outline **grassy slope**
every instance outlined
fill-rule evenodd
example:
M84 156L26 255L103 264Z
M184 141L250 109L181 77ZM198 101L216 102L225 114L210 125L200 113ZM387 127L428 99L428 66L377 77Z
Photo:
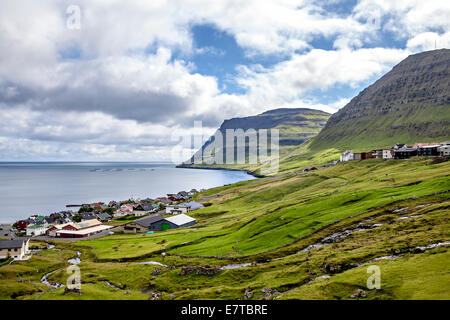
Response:
M365 151L377 148L389 148L398 143L405 143L411 145L417 142L440 142L449 140L449 127L444 123L450 121L449 105L421 107L409 104L408 106L397 105L392 107L394 111L390 111L388 116L365 117L360 119L353 119L345 121L338 126L328 128L321 133L313 142L311 146L313 151L328 149L331 147L341 150L352 149L358 152Z
M120 235L69 244L59 244L60 251L45 251L28 261L0 267L0 290L4 299L9 297L51 299L81 298L73 294L63 295L63 289L52 291L38 280L47 271L60 269L49 280L64 283L67 276L62 268L67 265L66 258L74 256L75 250L81 250L83 262L80 266L84 283L82 299L135 299L148 298L151 291L159 292L167 300L172 293L177 298L242 298L245 287L251 287L257 299L262 297L261 289L268 286L280 292L274 296L281 299L300 298L318 298L335 299L348 298L356 288L364 288L367 275L365 266L355 268L353 264L388 255L396 250L403 255L396 260L376 262L382 267L382 290L370 291L368 298L407 298L448 298L449 258L447 247L441 247L415 255L407 249L450 240L448 215L450 198L448 193L433 195L450 189L450 162L430 165L430 160L416 159L408 161L385 161L373 160L345 163L312 173L292 174L243 182L230 186L211 189L199 195L200 199L213 205L194 213L199 223L194 227L147 235ZM333 245L311 250L310 254L296 252L343 228L350 228L369 218L375 219L371 223L384 223L381 227L357 233ZM222 265L231 263L262 261L273 260L254 267L222 271L213 276L190 275L179 276L180 267L188 265ZM165 258L164 264L173 265L173 269L162 268L162 275L153 275L154 266L133 263L139 260L162 261L160 253L163 249L172 255ZM324 266L327 261L343 269L329 278L311 281L316 277L328 273ZM114 289L105 285L105 279L125 290ZM414 219L396 219L406 215L417 215ZM394 212L395 208L407 208L406 211ZM27 281L18 282L21 277Z

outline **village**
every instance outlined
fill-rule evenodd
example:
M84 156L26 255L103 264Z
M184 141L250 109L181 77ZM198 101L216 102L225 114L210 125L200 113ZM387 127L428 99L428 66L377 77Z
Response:
M67 205L67 207L79 207L78 211L67 210L46 215L32 215L26 219L15 222L8 231L0 226L1 236L9 238L0 242L0 259L27 260L30 252L28 245L30 238L45 240L57 239L62 240L78 240L115 234L142 233L152 234L156 231L161 231L192 226L197 221L186 213L205 207L200 203L191 200L198 191L193 188L190 192L182 191L175 194L169 194L165 197L138 199L131 199L123 201L111 201L107 204L102 202L78 205Z
M86 239L116 234L151 234L155 232L192 226L196 224L196 219L187 214L205 206L200 203L192 200L193 196L199 192L193 188L190 192L182 191L175 194L168 194L164 197L140 199L130 199L123 201L111 201L107 203L100 202L78 205L67 205L67 207L79 207L78 211L69 210L53 213L49 215L32 215L28 219L20 220L13 224L9 231L0 227L1 235L10 239L0 241L0 259L11 258L15 260L21 260L28 259L30 251L28 245L30 238L45 240L73 240ZM398 159L407 159L418 156L435 157L443 157L450 156L450 141L439 143L415 143L412 147L405 144L397 144L389 149L379 149L358 153L347 150L340 155L340 160L335 160L321 167L324 168L333 166L340 162L359 161L370 159L381 159L385 160ZM303 172L318 170L317 166L302 169Z

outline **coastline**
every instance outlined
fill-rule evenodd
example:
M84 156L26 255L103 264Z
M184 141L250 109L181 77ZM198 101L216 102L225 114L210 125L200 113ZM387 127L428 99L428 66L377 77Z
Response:
M184 164L179 164L175 166L177 167L175 168L194 169L214 170L234 171L237 171L244 172L256 178L264 178L268 176L258 174L256 172L243 169L237 169L221 167L195 166Z
M26 210L20 214L14 215L10 217L0 216L0 224L5 225L12 225L13 223L26 218L32 214L46 215L50 213L73 209L67 207L67 203L88 203L98 201L107 201L106 198L111 199L128 199L127 196L121 196L113 195L108 198L102 195L95 199L88 198L72 199L68 199L69 202L62 202L60 203L57 201L56 205L50 204L44 208ZM214 170L218 170L234 172L235 171L244 173L248 175L244 180L251 179L259 177L253 173L245 170L218 168L214 168ZM221 186L240 181L240 178L235 179L231 178L231 182L221 181L220 185L215 185L205 186L205 190L219 186ZM142 176L141 172L137 170L129 171L125 168L120 172L118 173L114 171L113 174L132 174ZM193 183L183 187L167 190L168 194L174 190L182 190L188 188L199 188ZM147 196L155 197L164 196L165 192L161 193L157 191L157 194L147 195L141 195L141 198ZM92 173L88 166L81 166L84 171L88 170L88 175L98 174L96 172ZM36 167L40 167L41 164L50 165L54 163L44 162L39 162ZM92 168L97 168L102 163L91 163ZM130 167L134 167L135 163L122 162L125 164L130 164ZM175 169L180 167L173 164L169 167ZM210 173L203 173L202 176L210 176ZM136 191L130 192L129 192L132 198ZM72 163L76 168L79 163L77 162ZM175 173L175 176L179 177L180 173ZM58 165L55 166L59 169L63 168ZM188 176L192 176L192 174L187 173ZM217 174L213 174L212 176L217 176ZM211 168L202 168L205 169L213 169ZM15 162L10 164L16 164ZM151 170L145 170L149 172ZM165 173L163 173L164 177Z

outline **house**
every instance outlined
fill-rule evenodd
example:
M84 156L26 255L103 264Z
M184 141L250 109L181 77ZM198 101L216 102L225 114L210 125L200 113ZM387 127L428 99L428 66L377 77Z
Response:
M395 150L397 150L403 148L408 146L405 144L396 144L390 149Z
M187 200L186 198L179 194L168 194L168 199L173 202L177 202Z
M121 227L121 230L125 233L144 233L150 231L158 231L170 229L170 224L163 216L159 215L153 215L142 219L140 219L126 224ZM175 225L172 227L176 227Z
M189 195L192 196L198 193L199 192L195 189L191 189L189 192Z
M393 151L389 149L383 149L382 152L383 152L382 155L382 159L386 160L393 159Z
M189 227L193 225L195 225L196 221L195 219L187 215L183 214L180 214L175 216L167 218L166 220L177 227L178 228L185 227Z
M16 223L16 228L21 231L26 230L27 226L32 222L28 219L26 220L21 220Z
M147 203L141 203L137 205L134 209L134 210L141 211L151 211L155 208L151 205L153 204Z
M165 211L166 214L175 214L186 213L190 211L191 211L191 207L183 203L183 204L174 205L170 205L166 206Z
M440 146L440 144L436 143L428 143L430 144L424 143L417 143L412 147L417 149L417 155L420 156L429 156L427 157L434 156L439 156L439 152L438 149Z
M55 219L54 218L49 216L50 217L45 217L44 219L48 225L50 225L55 223Z
M205 208L203 207L205 206L200 203L193 201L191 201L184 204L189 207L190 207L190 210L193 211L198 209Z
M447 142L442 142L438 148L438 152L440 156L450 156L450 141L445 141Z
M24 257L28 252L28 247L29 239L24 239L26 240L20 239L22 240L1 240L0 243L0 259L6 259L10 257L14 258L16 260L22 260Z
M190 196L189 192L184 191L180 191L179 193L178 191L178 195L182 196L184 199L189 199L190 197Z
M414 156L417 156L417 149L415 148L404 145L400 148L395 148L395 145L393 148L394 155L394 159L407 159Z
M133 214L136 217L140 217L150 214L150 211L136 210L135 211L134 209Z
M373 154L370 152L363 152L359 153L354 153L354 160L358 160L359 161L368 159L373 158L374 158Z
M348 150L347 150L343 152L340 157L340 161L343 162L350 161L354 160L354 156L353 152L352 152Z
M150 204L151 203L155 200L154 199L148 198L144 199L140 201L141 204L144 203Z
M97 217L94 213L90 212L82 212L81 215L81 221L87 221L97 219Z
M100 212L95 214L97 218L100 222L105 222L110 221L112 217L108 214L104 212Z
M128 203L120 206L120 207L114 214L115 217L120 217L132 214L134 209L132 205Z
M44 223L38 223L34 224L31 224L27 226L26 231L26 235L31 237L34 236L39 236L45 234L48 229L48 224Z

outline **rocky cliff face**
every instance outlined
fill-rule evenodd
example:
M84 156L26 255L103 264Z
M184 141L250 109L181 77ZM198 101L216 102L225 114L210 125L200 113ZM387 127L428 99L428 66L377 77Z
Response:
M331 117L322 131L314 140L311 147L316 149L332 147L341 147L345 148L371 146L383 146L398 142L412 143L418 140L435 140L450 138L450 79L449 75L450 61L450 50L443 49L418 54L410 56L398 64L389 72L354 98L343 108Z

